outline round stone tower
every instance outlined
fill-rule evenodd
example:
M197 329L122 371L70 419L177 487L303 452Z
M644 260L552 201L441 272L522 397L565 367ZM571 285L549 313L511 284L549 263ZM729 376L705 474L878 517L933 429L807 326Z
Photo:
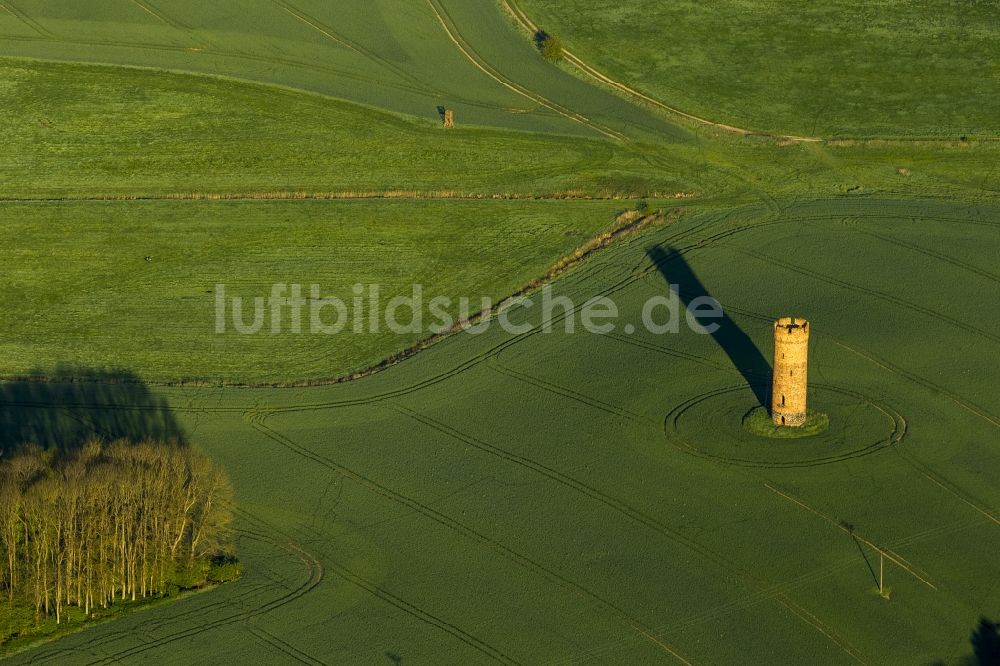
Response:
M808 320L792 317L783 317L774 322L774 356L771 412L774 423L780 426L801 426L806 422L807 402L807 372L809 325Z

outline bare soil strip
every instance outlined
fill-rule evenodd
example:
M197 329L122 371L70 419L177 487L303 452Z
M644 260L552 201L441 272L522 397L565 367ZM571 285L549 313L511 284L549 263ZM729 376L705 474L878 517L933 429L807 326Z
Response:
M318 192L299 191L289 192L234 192L212 193L188 192L157 194L133 194L48 197L0 197L0 203L39 203L125 201L270 201L395 199L412 200L565 200L610 201L644 199L688 199L698 195L693 192L616 192L612 191L592 193L578 190L569 190L535 194L514 192L494 193L443 191L389 190L385 191L340 191Z

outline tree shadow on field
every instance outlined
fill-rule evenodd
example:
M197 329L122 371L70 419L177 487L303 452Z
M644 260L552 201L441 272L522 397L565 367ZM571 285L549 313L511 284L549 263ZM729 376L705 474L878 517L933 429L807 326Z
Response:
M48 371L34 370L28 376L48 379L0 382L0 457L9 455L25 445L34 445L63 452L80 448L89 438L98 437L109 441L122 439L137 442L148 439L185 444L185 435L164 399L154 395L140 379L129 371L85 369L62 365ZM70 376L73 381L59 381Z
M973 651L973 656L969 658L968 663L973 666L1000 666L1000 623L994 622L985 617L981 617L977 626L973 632L970 639Z
M994 622L984 616L979 619L978 624L971 634L970 641L973 653L962 658L957 662L957 666L1000 666L1000 623ZM927 666L947 666L945 661L941 660L932 663Z
M703 326L718 324L718 328L711 334L750 387L761 406L768 405L770 389L771 365L749 336L724 311L721 317L700 317L694 312L696 320ZM689 308L695 299L711 296L680 252L673 248L663 249L657 245L646 250L648 255L669 286L676 285L681 304Z

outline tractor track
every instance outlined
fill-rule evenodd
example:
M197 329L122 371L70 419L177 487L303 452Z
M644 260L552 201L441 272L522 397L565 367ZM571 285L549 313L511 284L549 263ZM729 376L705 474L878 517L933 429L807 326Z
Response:
M864 229L859 232L889 244L908 249L913 251L949 264L962 270L967 271L991 281L1000 283L1000 275L985 270L945 254L932 250L895 238Z
M272 633L251 623L248 630L265 644L277 650L293 661L311 666L328 666L328 663L315 658L295 648Z
M5 0L4 2L0 2L0 8L6 11L31 29L43 38L48 39L54 39L59 40L58 36L50 31L37 21L24 12L19 9L9 0ZM4 39L13 39L15 38L5 36Z
M564 47L563 54L565 59L586 76L617 91L627 97L679 117L728 132L746 135L771 136L773 138L786 141L819 143L824 140L822 138L791 135L773 135L728 125L697 116L667 105L637 90L609 77L587 63ZM501 5L516 22L532 36L538 33L539 29L518 5L515 0L499 0Z
M356 482L376 493L424 516L452 531L485 546L524 569L575 595L587 598L606 611L613 613L631 627L643 626L641 622L616 605L590 590L518 552L446 515L425 504L394 491L298 444L263 424L259 416L251 424L254 428L298 454L337 473L345 478ZM435 423L400 405L393 405L394 409L433 428ZM671 653L683 660L677 653Z
M284 543L270 535L248 530L238 530L243 536L260 540L293 553L303 562L309 574L307 579L297 587L274 599L250 610L238 612L218 619L202 623L195 627L177 630L149 641L110 653L104 653L89 664L110 664L169 644L178 640L189 638L217 628L243 622L286 605L300 598L319 585L323 577L323 570L320 562L295 543ZM106 635L84 643L82 647L50 650L34 654L32 658L32 663L43 663L60 658L67 653L79 654L80 651L128 636L136 636L134 630ZM233 598L213 602L213 606L230 605ZM250 514L237 508L236 512L246 517L255 518ZM182 622L190 618L184 614L176 618ZM204 609L192 609L196 612Z
M288 0L272 0L270 1L285 11L335 42L355 52L412 84L415 90L429 91L443 98L450 99L455 99L469 105L470 100L456 96L425 81L411 74L387 59L380 56L374 51L351 39L325 22L308 13ZM480 108L497 108L492 106L479 103Z
M654 420L642 415L612 404L527 374L512 369L501 364L495 355L487 359L487 366L497 372L539 389L581 404L604 412L612 416L650 425L657 424Z
M130 2L152 16L169 26L180 31L191 33L192 28L155 7L147 0L130 0Z
M260 414L252 420L251 426L283 446L304 457L364 486L382 496L392 500L456 532L487 546L526 569L553 582L551 576L564 580L560 575L546 568L523 555L443 514L428 506L394 491L298 444L263 424L264 415ZM743 579L754 591L740 599L726 605L726 609L745 607L772 600L785 605L781 597L793 587L829 574L827 570L812 572L796 581L775 585L767 584L711 549L706 548L668 528L647 521L646 525L733 575ZM808 624L813 624L797 613L797 617ZM589 593L592 598L597 596Z
M461 35L456 25L439 0L426 0L450 40L467 59L490 78L516 93L561 115L585 126L609 138L624 142L629 141L628 137L621 133L562 106L518 84L505 76L488 64Z
M3 37L13 41L42 42L53 42L77 46L91 46L158 51L177 53L205 55L256 62L275 67L299 68L364 84L372 84L391 89L422 95L427 95L428 88L424 83L418 86L406 85L400 82L389 83L385 78L365 76L351 71L274 55L266 56L207 47L190 47L115 40L103 40L76 38L70 39L49 33L38 37L17 36ZM496 110L498 106L464 97L460 94L448 93L448 98L474 108ZM81 61L65 61L84 65L117 67L129 69L149 69L141 66L117 64L90 63ZM342 100L340 96L299 88L293 90L327 99ZM243 76L235 76L231 78L257 85L272 87L276 85ZM211 76L197 71L190 71L193 76Z
M935 310L911 302L893 295L848 282L762 253L730 246L732 251L810 278L860 294L866 295L910 310L950 325L971 334L978 335L996 343L1000 343L1000 336L975 327L947 315L942 314Z
M831 574L835 568L827 568L809 572L787 583L771 584L761 580L715 552L700 545L639 510L592 487L540 463L493 446L443 423L396 403L392 408L453 439L506 461L531 470L603 504L627 518L662 535L670 541L682 546L711 561L724 570L744 580L756 592L690 618L677 628L685 627L711 620L768 601L775 601L787 607L803 621L811 625L861 663L866 662L828 627L820 622L818 618L793 602L787 595L792 589L821 579ZM663 633L644 626L641 632L650 639Z

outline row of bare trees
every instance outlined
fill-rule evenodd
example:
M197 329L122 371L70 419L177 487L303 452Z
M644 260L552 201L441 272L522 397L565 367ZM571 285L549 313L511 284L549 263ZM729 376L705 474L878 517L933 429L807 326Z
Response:
M66 605L78 606L88 614L94 606L106 607L117 599L133 599L165 593L178 572L192 571L197 565L226 550L228 544L232 490L226 475L207 457L185 446L155 442L131 443L122 439L108 444L94 440L67 454L31 447L0 461L0 538L6 555L0 563L0 589L7 593L9 603L22 602L33 604L37 618L53 615L59 623Z

